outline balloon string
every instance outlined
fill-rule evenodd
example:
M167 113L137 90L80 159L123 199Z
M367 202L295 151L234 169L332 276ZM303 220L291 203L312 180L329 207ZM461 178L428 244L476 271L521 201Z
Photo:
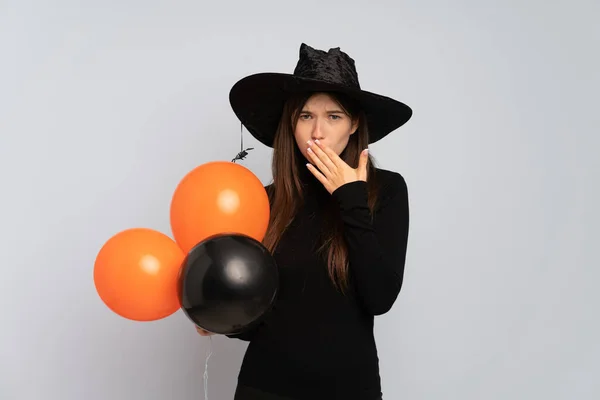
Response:
M209 336L209 347L208 354L205 360L205 365L203 379L204 377L204 386L205 400L208 400L208 362L212 354L212 338L213 337Z
M241 146L240 151L232 160L232 162L236 163L236 160L242 160L248 155L248 151L253 150L253 148L250 148L244 149L243 140L243 125L241 122L240 136L241 142Z

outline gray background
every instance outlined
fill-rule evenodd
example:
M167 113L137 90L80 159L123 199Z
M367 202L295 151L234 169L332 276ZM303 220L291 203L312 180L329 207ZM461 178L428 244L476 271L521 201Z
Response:
M301 41L322 49L340 46L356 59L363 88L404 100L415 109L413 121L371 150L381 167L401 172L409 184L412 220L405 285L395 308L376 322L385 399L600 399L600 352L598 227L600 223L598 73L600 66L599 2L593 1L379 1L367 6L365 1L84 1L0 1L0 180L2 184L0 215L1 276L0 399L110 400L203 399L202 373L209 339L199 337L181 312L156 323L134 323L114 315L102 304L93 287L93 260L104 241L119 230L141 225L169 233L168 208L174 186L193 167L212 160L230 160L239 149L239 123L230 109L227 94L233 82L247 74L264 71L293 71ZM243 342L216 337L209 366L209 400L230 400L245 346ZM245 134L247 146L257 146L244 163L266 184L270 179L269 151Z

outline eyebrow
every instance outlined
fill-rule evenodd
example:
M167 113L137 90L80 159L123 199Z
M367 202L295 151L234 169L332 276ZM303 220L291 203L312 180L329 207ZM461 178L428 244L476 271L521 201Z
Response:
M341 110L336 109L332 110L326 112L329 114L344 114L346 113ZM301 113L312 113L311 111L302 109Z

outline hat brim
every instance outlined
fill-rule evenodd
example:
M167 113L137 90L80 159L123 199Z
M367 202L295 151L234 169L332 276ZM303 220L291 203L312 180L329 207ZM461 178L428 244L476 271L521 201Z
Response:
M394 99L359 89L353 89L335 84L282 73L259 73L242 78L230 90L229 98L231 106L235 114L250 133L259 141L269 147L273 147L274 138L285 103L290 95L305 92L336 92L343 93L358 101L366 115L369 133L369 144L375 143L406 123L412 117L412 109L405 104Z

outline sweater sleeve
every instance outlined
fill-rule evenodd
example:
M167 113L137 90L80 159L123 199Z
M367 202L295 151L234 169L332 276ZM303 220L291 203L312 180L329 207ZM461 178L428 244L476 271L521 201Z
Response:
M344 225L344 235L348 246L350 270L358 296L367 312L373 315L380 315L389 311L396 300L402 287L407 247L409 224L409 206L407 185L403 177L394 171L385 182L379 195L379 204L373 217L368 206L367 184L363 181L351 182L340 187L332 193L338 203Z

